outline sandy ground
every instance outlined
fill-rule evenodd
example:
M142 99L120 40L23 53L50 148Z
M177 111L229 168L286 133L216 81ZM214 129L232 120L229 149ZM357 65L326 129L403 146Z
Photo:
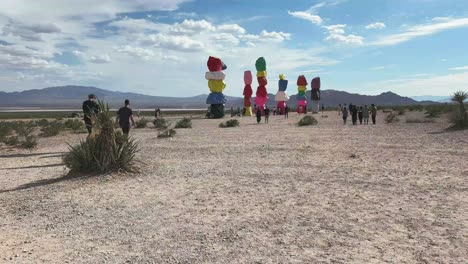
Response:
M81 135L66 135L40 140L38 149L31 151L0 149L0 263L468 263L468 132L442 132L447 125L441 120L433 124L408 124L403 121L396 124L384 124L382 113L376 126L343 126L336 112L328 112L328 119L317 115L319 126L298 128L294 124L299 118L292 114L288 120L272 116L269 124L256 125L253 118L240 118L241 127L224 129L218 128L219 120L193 120L193 129L180 130L174 139L157 139L155 129L145 129L131 132L141 143L142 150L138 157L145 164L138 175L108 175L96 178L72 179L60 178L67 174L60 157L67 149L67 143L77 143Z

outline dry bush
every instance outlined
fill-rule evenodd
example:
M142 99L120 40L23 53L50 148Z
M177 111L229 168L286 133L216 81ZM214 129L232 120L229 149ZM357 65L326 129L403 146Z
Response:
M239 121L235 119L230 119L232 120L229 120L224 123L220 123L219 126L220 128L237 127L241 124L240 123Z
M109 106L101 101L99 101L101 112L93 117L96 121L95 127L97 131L95 137L90 137L76 146L70 146L70 151L63 158L65 164L72 172L87 173L104 173L116 171L135 172L139 170L136 166L135 156L139 149L138 144L132 139L125 136L119 131L114 131L113 122L113 114L109 111Z
M387 124L399 122L398 116L397 113L393 112L388 114L387 113L385 120L385 121Z
M175 136L176 134L176 130L172 129L167 129L163 131L158 134L158 138L171 138Z
M184 118L180 120L176 123L175 127L176 129L181 128L192 128L192 124L191 119L187 118Z
M136 123L136 127L137 129L146 128L148 123L150 122L150 121L144 118L142 118L138 120L134 123Z
M304 126L317 125L318 123L316 119L312 116L305 116L298 122L298 126Z
M167 129L170 125L165 119L161 118L159 119L155 119L153 122L154 127L157 129L163 129L163 130Z

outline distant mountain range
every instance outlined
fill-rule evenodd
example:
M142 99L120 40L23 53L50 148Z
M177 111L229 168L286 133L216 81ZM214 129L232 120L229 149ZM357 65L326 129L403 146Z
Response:
M151 96L135 93L129 93L110 91L94 87L74 86L62 86L16 92L0 92L0 108L17 108L78 109L81 107L81 103L87 98L87 95L93 93L100 99L104 100L109 103L111 107L117 107L122 105L124 99L129 99L134 108L176 108L180 109L197 108L207 108L205 102L207 95L200 95L192 97L169 97ZM324 90L322 93L322 103L326 106L337 106L338 104L351 103L359 105L370 104L374 104L382 106L399 105L430 104L435 102L427 101L417 101L407 97L403 97L391 92L387 92L376 96L370 96L332 90ZM227 96L227 102L226 107L243 107L243 97L233 97ZM274 101L274 94L270 94L268 105L273 106L277 104ZM296 96L292 94L289 104L293 106L296 104ZM310 91L308 91L307 98L310 98ZM290 91L290 93L295 93L295 91Z

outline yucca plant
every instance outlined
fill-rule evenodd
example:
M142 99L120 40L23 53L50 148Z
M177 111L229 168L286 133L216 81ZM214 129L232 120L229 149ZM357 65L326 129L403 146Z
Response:
M136 141L125 136L119 131L114 131L113 116L108 104L102 101L98 101L99 106L101 111L91 118L95 121L94 131L95 136L82 140L77 146L70 146L70 152L64 158L64 162L69 169L73 172L88 173L104 173L117 171L132 172L138 172L136 165L135 156L139 149Z
M464 101L468 99L468 94L467 92L459 91L454 94L451 99L454 102L458 103L459 107L458 111L455 111L449 116L451 124L452 122L453 128L463 129L468 127L468 115L465 108Z

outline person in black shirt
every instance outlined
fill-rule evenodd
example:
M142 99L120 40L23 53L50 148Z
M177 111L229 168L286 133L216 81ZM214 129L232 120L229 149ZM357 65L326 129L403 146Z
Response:
M285 107L285 111L284 116L285 114L285 119L287 119L288 118L289 108L288 106Z
M84 101L82 107L82 108L84 115L84 122L88 132L88 136L91 135L92 131L93 123L92 118L101 111L100 110L99 105L95 102L97 97L93 94L89 94L91 95L88 95L88 100Z
M117 113L116 122L117 124L117 121L119 125L125 135L128 135L130 130L130 119L131 121L133 126L135 126L135 121L134 121L132 109L129 107L130 103L130 102L127 98L124 102L125 106L119 109Z
M265 119L265 123L268 124L269 122L269 118L270 110L267 106L264 111Z

